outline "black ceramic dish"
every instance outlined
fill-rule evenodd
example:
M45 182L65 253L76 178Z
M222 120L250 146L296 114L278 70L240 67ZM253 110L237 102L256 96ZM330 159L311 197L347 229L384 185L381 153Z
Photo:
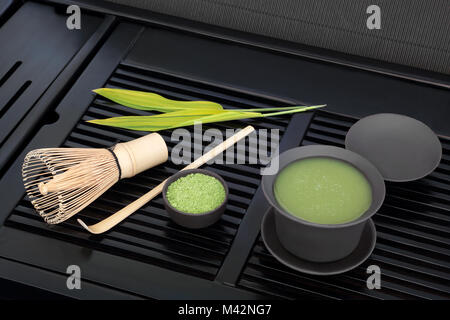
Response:
M385 195L385 186L383 178L376 168L366 159L355 153L338 147L322 145L313 145L304 147L293 148L279 155L279 172L288 165L293 162L303 159L315 157L327 157L347 162L363 173L370 184L372 189L372 203L368 210L359 218L351 222L340 224L319 224L306 221L292 215L284 210L275 199L273 188L277 175L265 175L262 180L262 185L265 196L274 209L275 217L275 226L278 237L284 248L299 258L315 262L329 262L341 259L351 254L360 242L361 236L367 222L377 211L383 203Z
M263 219L261 226L261 234L264 242L269 252L281 263L292 269L302 272L315 275L330 275L339 274L350 270L362 264L371 254L375 248L376 240L376 229L373 222L370 218L365 225L360 241L354 251L349 255L340 260L324 263L313 262L299 258L284 248L279 239L275 227L275 214L273 209L267 212Z
M439 165L442 154L442 147L438 138L430 128L423 123L410 117L402 115L390 113L383 113L369 116L362 119L357 122L351 127L346 136L345 144L347 149L355 152L361 155L374 164L383 176L385 180L397 182L402 182L416 180L422 178L430 173Z
M207 170L199 169L193 169L189 170L183 170L170 177L165 184L162 192L164 204L166 210L173 221L180 225L188 228L197 229L207 227L217 222L225 211L229 192L227 184L222 177L217 174ZM221 182L225 190L225 198L223 203L215 209L204 213L198 214L186 213L178 210L171 206L167 198L167 190L170 184L180 178L193 173L199 173L211 176Z

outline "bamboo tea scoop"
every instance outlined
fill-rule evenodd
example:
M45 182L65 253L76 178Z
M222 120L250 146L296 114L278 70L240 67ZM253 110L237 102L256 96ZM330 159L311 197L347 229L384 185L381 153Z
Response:
M91 226L86 225L81 219L76 219L88 232L95 234L100 234L109 230L132 214L162 192L165 182L169 179L166 179L153 189L119 211L105 219ZM196 169L215 157L248 135L255 130L252 126L247 126L234 135L215 147L205 154L181 170Z
M110 149L90 148L44 148L31 151L26 155L22 168L22 177L28 197L36 210L48 224L57 224L71 217L86 207L106 191L120 179L131 177L139 173L164 162L168 160L168 152L166 144L162 137L157 133L153 133L125 143L119 143Z

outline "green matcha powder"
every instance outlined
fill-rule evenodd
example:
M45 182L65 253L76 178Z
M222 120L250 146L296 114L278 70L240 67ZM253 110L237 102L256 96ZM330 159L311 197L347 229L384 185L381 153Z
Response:
M211 176L199 173L192 173L178 179L170 184L167 190L166 196L168 201L172 207L182 212L196 214L206 213L207 212L215 209L221 205L225 199L225 190L221 182L215 178Z

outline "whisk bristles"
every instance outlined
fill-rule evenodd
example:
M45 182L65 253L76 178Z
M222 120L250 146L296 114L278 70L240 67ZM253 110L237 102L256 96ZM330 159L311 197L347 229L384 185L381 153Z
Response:
M30 151L26 156L22 168L22 176L27 194L32 204L36 210L48 224L57 224L73 216L90 204L120 179L119 166L113 153L107 149L61 148L47 148Z
M126 142L119 143L110 149L66 148L49 148L33 150L26 155L22 169L22 176L27 194L32 204L36 210L48 224L57 224L71 217L89 205L120 179L130 178L146 170L164 162L168 160L168 150L164 140L158 133L154 133Z

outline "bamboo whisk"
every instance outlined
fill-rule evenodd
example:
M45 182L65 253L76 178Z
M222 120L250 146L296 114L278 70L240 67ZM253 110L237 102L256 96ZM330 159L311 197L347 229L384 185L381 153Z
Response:
M32 204L36 210L48 224L57 224L71 217L83 209L95 200L119 180L124 178L128 178L166 161L168 157L167 145L158 133L153 133L132 141L118 144L111 149L67 148L48 148L33 150L26 155L22 169L22 176L27 194Z

